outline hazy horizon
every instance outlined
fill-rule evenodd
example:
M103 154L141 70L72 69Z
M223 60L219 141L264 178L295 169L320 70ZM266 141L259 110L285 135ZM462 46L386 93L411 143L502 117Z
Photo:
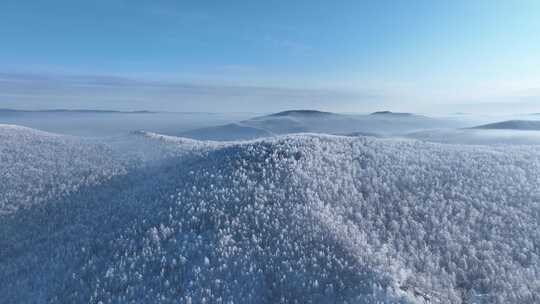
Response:
M435 114L460 112L490 114L540 112L540 42L536 37L540 30L539 3L535 1L455 1L448 3L393 1L345 1L338 4L294 1L216 3L159 1L93 1L89 3L8 1L0 3L0 41L4 47L0 49L0 108L35 109L96 109L129 111L138 110L184 112L252 112L265 113L296 109L315 109L324 111L366 113L381 110Z

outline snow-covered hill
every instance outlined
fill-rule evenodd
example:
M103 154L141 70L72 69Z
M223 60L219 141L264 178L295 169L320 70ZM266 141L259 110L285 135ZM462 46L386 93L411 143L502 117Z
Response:
M533 130L540 131L540 121L536 120L510 120L488 124L483 125L475 127L475 129L494 129L517 130Z
M444 145L408 140L312 135L296 135L244 142L221 143L201 142L141 132L107 145L115 158L133 141L152 150L152 157L128 157L140 160L136 166L126 165L122 174L107 172L100 183L83 185L66 195L51 197L32 208L19 209L0 217L0 292L4 303L363 303L539 303L540 292L540 152L532 147L521 146L495 147ZM32 132L33 139L23 143L38 146L45 143L32 159L36 168L52 159L59 163L68 160L46 134ZM51 168L59 185L78 176L64 166ZM11 159L23 149L12 143L12 148L3 150L2 159ZM57 138L62 148L77 149L64 138ZM92 160L98 173L104 162ZM31 197L41 195L29 189L25 194Z
M0 214L12 212L19 208L23 208L73 192L82 186L95 185L113 176L127 173L121 162L114 158L111 151L106 145L88 142L78 138L53 134L13 125L0 125Z
M540 131L515 130L507 129L487 129L469 128L467 129L453 129L427 130L415 132L406 135L406 137L425 141L438 143L461 144L486 145L540 145Z
M258 138L269 137L275 135L270 131L259 128L241 122L239 123L233 123L220 126L197 129L185 132L181 134L190 138L194 138L200 140L218 140L223 141L246 140Z

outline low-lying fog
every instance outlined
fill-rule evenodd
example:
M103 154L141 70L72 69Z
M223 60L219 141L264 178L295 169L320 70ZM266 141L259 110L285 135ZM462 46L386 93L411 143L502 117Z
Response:
M251 117L255 115L250 113L232 113L222 114L218 113L164 112L125 112L103 111L66 111L62 110L42 111L17 111L0 109L0 124L13 124L55 133L82 136L113 136L120 135L137 130L143 130L166 134L174 134L193 129L229 123Z
M362 114L343 114L310 110L295 110L276 113L211 113L189 112L150 112L146 111L128 112L77 110L22 111L3 109L0 113L0 124L10 124L23 126L54 133L90 137L105 137L118 136L139 130L200 140L228 141L253 139L293 133L315 133L353 136L404 137L433 142L468 144L540 144L540 114L528 114L509 116L454 114L443 116L432 116L419 114L384 111Z

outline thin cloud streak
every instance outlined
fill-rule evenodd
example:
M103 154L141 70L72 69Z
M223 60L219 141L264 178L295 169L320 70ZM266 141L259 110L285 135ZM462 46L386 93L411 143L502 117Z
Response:
M0 104L4 107L16 108L23 103L25 109L62 108L79 108L121 110L146 110L223 112L234 111L277 111L285 109L312 108L339 111L353 111L366 105L371 101L383 99L382 95L371 92L357 92L341 90L231 85L197 84L133 79L107 75L55 75L16 73L0 73Z

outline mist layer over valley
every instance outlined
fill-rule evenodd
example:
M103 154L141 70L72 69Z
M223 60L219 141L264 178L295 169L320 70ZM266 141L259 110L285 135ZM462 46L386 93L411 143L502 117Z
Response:
M55 133L89 137L105 137L123 135L135 130L146 130L166 134L173 134L197 128L209 127L220 124L229 123L239 120L248 118L254 115L250 113L226 113L174 112L135 111L131 112L95 110L52 110L26 111L7 109L0 109L0 123L19 125Z
M0 123L24 126L54 133L87 137L108 138L125 136L131 132L143 130L160 134L190 138L198 140L228 141L256 139L288 134L303 133L316 133L351 136L408 137L426 141L469 144L536 144L540 142L540 131L536 127L539 121L538 115L528 114L508 116L498 116L455 114L443 116L431 116L419 114L382 111L364 114L346 114L308 110L292 110L268 114L238 113L165 112L137 111L128 112L95 110L52 110L28 111L0 109Z

